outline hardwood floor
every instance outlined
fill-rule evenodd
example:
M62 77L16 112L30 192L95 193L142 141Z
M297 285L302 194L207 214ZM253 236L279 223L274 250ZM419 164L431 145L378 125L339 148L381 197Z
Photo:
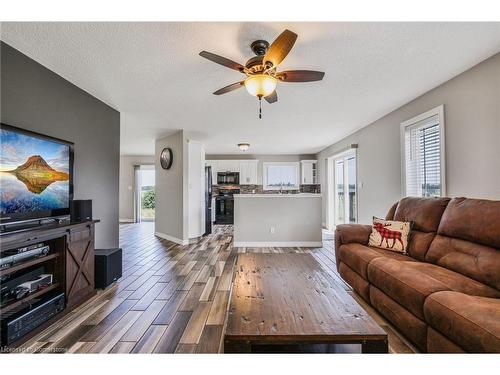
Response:
M120 245L123 249L123 277L111 287L99 293L92 299L67 315L22 346L33 352L110 353L216 353L220 351L231 284L237 254L248 252L279 253L310 253L340 286L352 294L351 288L338 276L335 266L332 234L324 232L324 247L315 249L285 248L232 248L232 226L215 226L213 234L192 245L183 246L155 237L153 233L154 223L126 224L120 226ZM416 351L386 321L354 294L354 298L388 332L390 352L409 353Z

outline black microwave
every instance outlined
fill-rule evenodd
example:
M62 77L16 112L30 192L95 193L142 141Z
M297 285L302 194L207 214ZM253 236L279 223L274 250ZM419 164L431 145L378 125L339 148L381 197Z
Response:
M238 185L239 183L239 172L218 172L217 175L217 184L220 185Z

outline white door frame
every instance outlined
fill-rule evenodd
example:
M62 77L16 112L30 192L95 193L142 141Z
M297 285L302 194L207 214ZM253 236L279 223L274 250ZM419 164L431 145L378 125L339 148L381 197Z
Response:
M356 165L356 192L355 196L356 204L356 222L358 218L358 205L357 182L358 173L357 156L357 148L349 148L349 149L336 154L327 158L327 200L326 225L328 229L334 231L336 224L336 214L335 210L336 204L336 198L335 189L336 183L335 179L336 163L342 159L346 163L348 158L354 156ZM344 201L345 207L344 211L345 215L349 215L349 198L348 200L349 189L345 189L344 193L345 197ZM346 168L344 163L343 174L344 172L344 183L348 181L348 168Z

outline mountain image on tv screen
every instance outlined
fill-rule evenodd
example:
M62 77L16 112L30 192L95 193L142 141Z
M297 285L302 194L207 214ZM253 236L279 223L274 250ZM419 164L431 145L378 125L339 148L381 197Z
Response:
M2 218L14 214L28 214L42 211L69 208L69 186L70 150L69 146L61 143L2 128L0 136L1 145L0 166L0 213Z

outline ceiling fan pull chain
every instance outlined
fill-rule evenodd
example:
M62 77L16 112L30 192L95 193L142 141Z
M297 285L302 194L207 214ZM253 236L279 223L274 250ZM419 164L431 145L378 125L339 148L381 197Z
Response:
M259 119L263 118L262 117L262 110L261 106L262 100L261 102L262 97L260 95L259 97Z

